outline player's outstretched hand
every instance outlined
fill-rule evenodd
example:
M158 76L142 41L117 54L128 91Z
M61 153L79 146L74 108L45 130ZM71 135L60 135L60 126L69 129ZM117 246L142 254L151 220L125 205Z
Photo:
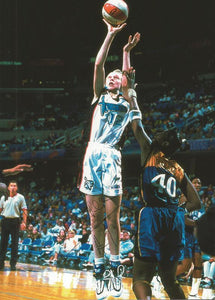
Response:
M12 168L3 170L3 172L2 172L5 176L12 175L16 175L20 173L25 171L28 172L33 171L33 169L31 165L25 164L20 164Z
M137 45L140 40L140 36L141 36L139 32L136 32L134 36L132 38L132 35L129 36L128 41L128 42L123 48L124 51L129 52Z

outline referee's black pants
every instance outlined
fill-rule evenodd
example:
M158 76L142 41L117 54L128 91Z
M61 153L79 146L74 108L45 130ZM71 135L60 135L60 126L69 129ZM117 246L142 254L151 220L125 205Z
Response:
M1 222L1 235L0 254L0 264L3 265L5 260L8 246L9 237L11 234L11 257L10 264L11 266L15 266L18 259L18 247L19 237L20 219L18 218L3 218Z

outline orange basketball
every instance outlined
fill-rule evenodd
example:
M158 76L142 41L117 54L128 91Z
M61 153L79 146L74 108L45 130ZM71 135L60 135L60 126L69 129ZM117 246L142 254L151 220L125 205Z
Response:
M102 15L105 20L113 26L115 26L119 25L123 23L127 20L128 16L129 10L128 6L126 2L122 0L109 0L105 2L102 9Z

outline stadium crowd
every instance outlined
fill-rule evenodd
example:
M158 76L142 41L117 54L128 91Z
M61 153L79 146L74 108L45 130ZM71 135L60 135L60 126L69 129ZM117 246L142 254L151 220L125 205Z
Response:
M175 125L184 139L211 139L215 137L214 115L215 107L215 80L199 80L183 86L159 88L155 96L153 91L142 95L139 102L140 108L143 113L143 123L149 135L152 137L156 130L165 129ZM20 118L18 122L12 127L3 130L16 131L16 134L10 139L0 141L0 150L9 152L26 150L31 151L66 148L77 146L81 147L85 144L84 133L88 126L88 108L89 96L85 96L85 101L80 99L79 105L76 109L67 107L64 102L55 106L50 104L45 105L47 109L41 108L41 112L34 113L26 111ZM59 131L74 127L79 127L79 137ZM44 137L40 137L37 133L41 130L52 130ZM129 135L127 143L133 143L132 134ZM17 138L17 132L22 132L21 136ZM73 113L69 113L70 109ZM71 97L67 95L66 98Z

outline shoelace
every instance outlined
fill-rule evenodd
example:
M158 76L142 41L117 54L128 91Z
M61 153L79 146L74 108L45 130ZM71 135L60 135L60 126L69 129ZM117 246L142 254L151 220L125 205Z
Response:
M119 265L117 268L117 277L122 277L123 274L125 269L123 265Z
M103 279L106 280L104 279L109 279L111 277L111 273L110 270L105 270L103 274Z
M109 270L105 270L103 274L103 278L97 281L97 293L98 295L103 293L105 287L105 285L108 291L111 290L111 282L110 284L111 272ZM106 284L105 282L106 280Z
M122 276L124 272L124 268L125 269L123 265L119 265L117 268L117 276L114 276L114 273L112 269L111 272L111 276L112 274L111 283L112 285L114 290L116 291L114 292L121 293L122 289Z
M121 281L123 273L124 273L124 269L125 269L123 265L119 265L117 268L117 274L115 277L113 270L110 270L110 275L112 279L113 282L114 280L115 285L121 285Z

